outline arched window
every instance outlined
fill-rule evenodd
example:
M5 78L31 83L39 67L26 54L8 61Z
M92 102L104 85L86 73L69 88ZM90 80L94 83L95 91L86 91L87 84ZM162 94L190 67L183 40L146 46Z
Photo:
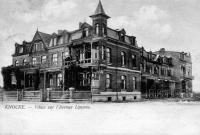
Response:
M126 89L126 76L122 75L124 76L121 76L121 89L124 90Z
M27 60L25 59L23 59L23 64L24 66L27 65Z
M111 63L111 49L110 48L106 48L106 59L107 63Z
M137 78L135 77L133 77L133 90L136 90L137 88Z
M15 66L19 66L19 61L17 59L15 62Z
M132 63L133 67L136 67L137 63L136 62L136 55L132 54Z
M121 62L122 66L125 66L126 64L126 56L125 52L121 52Z
M110 74L106 74L106 88L111 88L111 75Z
M95 32L98 36L99 34L99 24L96 24L95 27Z

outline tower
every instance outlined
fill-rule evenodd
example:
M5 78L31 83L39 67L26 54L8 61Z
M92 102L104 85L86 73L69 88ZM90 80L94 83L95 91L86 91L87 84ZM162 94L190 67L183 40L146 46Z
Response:
M98 36L102 36L107 34L107 19L111 18L107 15L106 14L103 8L101 1L100 0L94 14L90 16L92 18L94 33L95 34Z

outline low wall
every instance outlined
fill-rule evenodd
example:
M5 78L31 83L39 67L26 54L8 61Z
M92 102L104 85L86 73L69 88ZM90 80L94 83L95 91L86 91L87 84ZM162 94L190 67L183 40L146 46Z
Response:
M95 102L101 102L116 101L137 101L141 99L141 92L102 92L99 94L93 94L92 97L92 101Z

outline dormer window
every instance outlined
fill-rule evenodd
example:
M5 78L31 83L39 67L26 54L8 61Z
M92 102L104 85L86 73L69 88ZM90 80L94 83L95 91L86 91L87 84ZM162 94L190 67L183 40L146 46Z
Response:
M124 33L120 33L120 40L124 42L125 40L125 34Z
M95 27L95 34L99 35L99 24L96 24Z
M23 46L22 46L20 47L19 48L19 53L23 53Z
M63 36L60 36L58 39L58 44L63 44Z
M50 42L49 47L52 47L53 45L53 37Z
M52 40L54 40L54 46L57 45L57 38L56 37Z
M89 33L89 32L88 28L84 28L83 31L83 37L88 37Z

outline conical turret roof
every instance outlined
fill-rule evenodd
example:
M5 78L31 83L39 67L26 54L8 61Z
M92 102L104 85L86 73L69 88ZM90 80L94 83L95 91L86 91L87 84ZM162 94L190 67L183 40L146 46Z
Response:
M111 18L107 15L106 14L103 8L101 1L99 0L99 2L94 14L94 15L89 16L91 17L95 17L93 16L101 15L105 16L107 18Z

